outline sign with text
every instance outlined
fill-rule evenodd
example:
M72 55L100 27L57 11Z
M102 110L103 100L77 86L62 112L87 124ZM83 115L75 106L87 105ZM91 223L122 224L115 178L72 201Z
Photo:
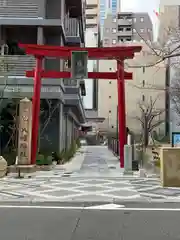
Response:
M180 147L180 132L172 132L172 147Z
M29 99L25 98L20 101L20 105L19 122L19 129L18 148L18 164L21 165L26 165L30 164L31 160L31 131L32 113L32 103Z
M71 54L71 78L75 79L79 79L88 78L88 70L87 66L88 60L88 52L86 51L72 51Z
M180 187L180 148L166 147L160 149L160 174L161 182L163 187Z

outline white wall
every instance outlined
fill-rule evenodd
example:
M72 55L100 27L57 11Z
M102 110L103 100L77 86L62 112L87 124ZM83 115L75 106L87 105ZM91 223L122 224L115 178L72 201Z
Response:
M92 109L93 105L93 83L92 79L85 79L86 92L86 96L84 98L83 96L84 103L84 107L87 109ZM85 35L86 47L96 47L97 45L97 37L93 29L87 29ZM91 72L93 71L93 67L96 62L97 61L92 60L88 60L88 71Z

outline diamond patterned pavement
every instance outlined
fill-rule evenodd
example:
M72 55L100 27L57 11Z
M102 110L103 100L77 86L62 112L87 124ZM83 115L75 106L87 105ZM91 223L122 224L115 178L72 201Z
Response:
M69 202L107 202L130 201L175 201L180 202L180 189L176 188L161 188L158 178L139 178L137 175L133 176L123 176L122 170L119 169L119 160L105 147L95 147L91 146L83 150L82 153L75 157L67 166L61 167L57 166L54 170L47 172L37 172L29 178L19 179L12 177L12 176L4 178L0 180L0 201L46 201Z

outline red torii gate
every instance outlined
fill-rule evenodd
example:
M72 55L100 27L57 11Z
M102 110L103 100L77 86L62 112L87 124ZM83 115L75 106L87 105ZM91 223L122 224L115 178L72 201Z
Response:
M138 46L107 47L103 48L92 48L70 47L64 47L52 46L29 44L19 44L19 47L25 49L27 55L34 55L36 59L36 67L34 70L25 72L27 77L34 77L34 92L33 99L32 122L32 134L31 157L31 164L36 164L36 157L38 136L39 120L40 104L41 82L41 78L71 78L71 72L44 71L42 64L44 57L54 57L66 59L71 59L71 55L72 51L88 51L88 59L104 59L117 60L117 72L88 72L88 78L105 79L117 79L118 103L118 116L119 138L120 167L124 169L124 146L127 140L126 137L126 120L125 97L125 79L132 79L132 73L124 72L124 60L134 58L134 53L141 51L142 47Z

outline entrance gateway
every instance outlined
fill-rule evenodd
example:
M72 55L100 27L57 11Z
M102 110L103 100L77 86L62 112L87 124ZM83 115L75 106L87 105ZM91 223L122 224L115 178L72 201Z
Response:
M128 46L116 47L94 48L68 47L49 46L45 45L25 44L19 44L19 47L25 49L26 54L33 55L36 59L36 66L34 70L30 71L26 71L26 77L34 77L34 90L33 99L32 122L32 133L31 156L31 164L36 164L36 157L38 138L39 119L40 105L41 81L42 78L71 78L71 72L57 71L45 71L43 68L43 59L46 57L54 57L69 60L71 59L72 52L87 52L88 59L95 60L102 60L106 59L111 60L117 60L117 72L89 72L85 78L92 78L108 80L108 79L117 80L118 102L118 125L119 131L118 131L120 163L120 167L124 169L124 146L127 142L126 135L126 119L125 96L125 80L132 80L132 73L124 72L124 59L133 59L136 52L140 52L142 48L141 46Z

